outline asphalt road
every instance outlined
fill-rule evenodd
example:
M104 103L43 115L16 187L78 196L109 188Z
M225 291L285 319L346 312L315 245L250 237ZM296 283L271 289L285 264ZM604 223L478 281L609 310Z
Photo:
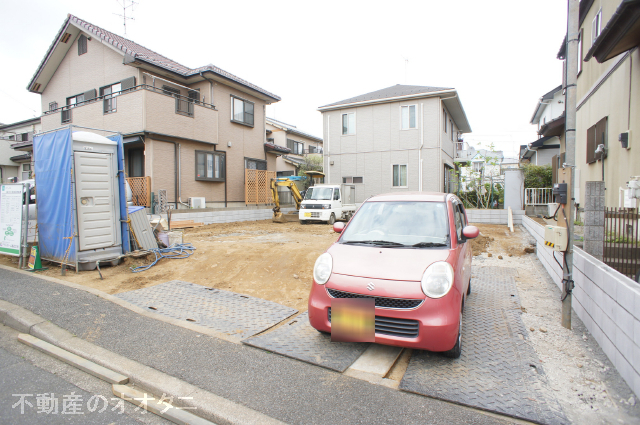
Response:
M385 423L420 424L500 424L511 423L460 406L372 384L315 366L243 345L231 343L142 316L87 292L31 276L0 269L0 299L19 305L92 343L176 377L218 395L290 424L362 424Z
M111 393L111 385L40 352L17 342L18 332L10 328L0 325L0 424L87 424L91 425L124 424L140 424L161 425L170 423L141 408L137 409L132 403L122 402Z

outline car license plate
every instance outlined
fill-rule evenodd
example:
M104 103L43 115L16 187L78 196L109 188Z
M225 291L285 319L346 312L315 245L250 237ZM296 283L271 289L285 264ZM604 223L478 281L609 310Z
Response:
M304 217L311 217L311 212L305 212L304 215Z
M365 299L333 299L331 302L331 340L335 342L375 342L375 301L372 297Z

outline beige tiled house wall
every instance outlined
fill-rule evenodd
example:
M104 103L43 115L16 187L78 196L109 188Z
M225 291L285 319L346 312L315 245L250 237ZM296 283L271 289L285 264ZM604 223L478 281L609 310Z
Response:
M47 111L51 102L57 102L59 107L66 105L66 98L76 95L81 94L92 89L96 89L98 96L100 87L115 83L132 76L138 77L138 69L123 64L123 55L101 43L94 37L87 41L87 53L79 56L77 45L79 36L78 35L41 96L42 110ZM44 131L51 129L42 127Z

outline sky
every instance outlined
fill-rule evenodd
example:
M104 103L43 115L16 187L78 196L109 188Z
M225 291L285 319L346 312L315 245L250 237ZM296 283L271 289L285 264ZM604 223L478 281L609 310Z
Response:
M477 147L486 148L492 144L510 157L516 157L519 145L536 141L536 129L529 122L540 97L561 83L562 63L555 58L566 31L567 2L560 0L521 1L517 0L437 0L378 2L355 0L325 1L190 1L140 0L125 13L134 20L128 20L125 35L123 21L123 0L0 0L0 98L0 123L10 123L41 115L40 95L28 93L26 88L68 13L129 39L191 68L211 63L280 96L283 100L267 108L267 115L295 126L303 131L322 137L322 119L317 107L397 84L450 87L457 90L473 132L464 135L464 140Z

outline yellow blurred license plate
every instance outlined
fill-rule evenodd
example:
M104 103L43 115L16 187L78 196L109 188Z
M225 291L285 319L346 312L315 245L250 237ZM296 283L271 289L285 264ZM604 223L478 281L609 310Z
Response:
M309 212L305 212L304 215L306 217L311 217L311 213Z
M374 298L368 299L332 299L331 304L331 340L335 342L375 342L375 310Z

